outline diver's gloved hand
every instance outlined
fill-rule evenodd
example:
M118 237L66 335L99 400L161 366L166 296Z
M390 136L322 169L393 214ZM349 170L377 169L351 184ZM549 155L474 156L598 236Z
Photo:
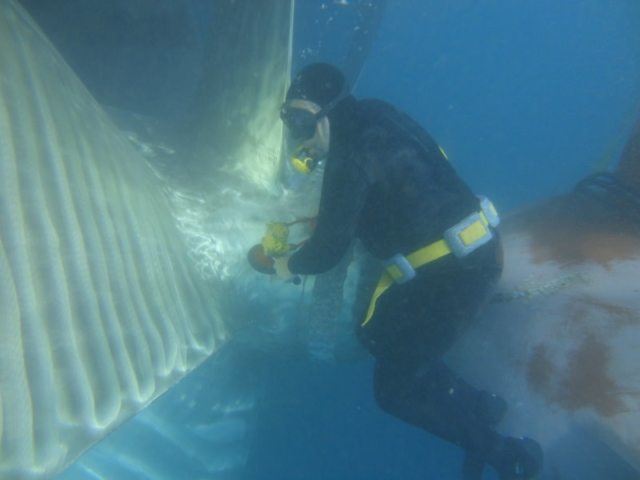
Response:
M300 282L300 278L292 273L288 268L289 256L284 256L275 258L273 267L276 271L277 277L281 280L288 283L293 283L297 286Z

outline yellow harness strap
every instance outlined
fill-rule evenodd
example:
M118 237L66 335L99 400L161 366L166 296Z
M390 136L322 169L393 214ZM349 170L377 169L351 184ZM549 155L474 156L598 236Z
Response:
M453 251L445 239L441 239L410 254L405 258L414 270L422 266L446 255ZM365 326L371 319L375 310L375 305L378 298L383 293L397 280L403 277L403 273L397 265L391 264L385 268L376 287L369 306L366 317L361 326ZM475 222L463 229L458 233L458 237L463 245L468 246L473 244L490 233L489 228L490 223L484 212L480 211L479 216L480 220Z

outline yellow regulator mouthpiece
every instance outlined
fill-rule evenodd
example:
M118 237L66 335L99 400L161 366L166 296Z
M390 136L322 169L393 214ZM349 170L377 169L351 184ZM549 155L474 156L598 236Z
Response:
M306 175L310 174L316 166L317 162L310 154L310 148L302 146L296 150L292 156L291 161L292 166L299 172Z

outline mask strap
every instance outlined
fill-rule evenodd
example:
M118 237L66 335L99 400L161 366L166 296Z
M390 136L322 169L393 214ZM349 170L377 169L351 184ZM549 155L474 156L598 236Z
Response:
M333 108L343 99L350 95L350 90L348 86L348 82L344 79L343 86L340 92L336 98L324 107L318 112L314 115L317 121L324 117L328 115Z

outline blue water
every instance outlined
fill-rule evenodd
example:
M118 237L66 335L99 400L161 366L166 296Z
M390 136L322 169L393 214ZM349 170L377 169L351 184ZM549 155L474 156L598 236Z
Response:
M392 102L421 122L441 144L463 177L478 191L489 195L503 211L545 196L565 192L579 179L605 160L615 158L623 144L640 93L640 4L633 0L610 2L599 0L562 1L540 0L535 2L502 0L479 2L472 0L432 1L407 0L388 2L381 30L354 92L358 97L378 97ZM298 35L299 43L321 44L318 55L301 61L340 59L339 45L331 44L325 47L327 34L319 42L311 36L321 36L310 29ZM300 2L306 6L299 14L324 18L324 11L314 2Z
M372 361L366 361L352 365L328 365L298 362L274 361L270 366L270 375L266 396L263 401L246 473L247 480L352 479L455 479L459 477L462 458L460 450L381 412L374 403L372 392Z

